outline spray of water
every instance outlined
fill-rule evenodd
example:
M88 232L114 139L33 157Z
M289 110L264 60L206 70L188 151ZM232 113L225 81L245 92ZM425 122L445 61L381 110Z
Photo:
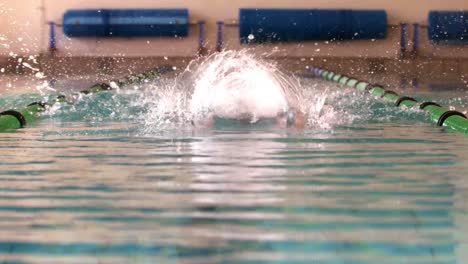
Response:
M148 109L148 113L145 117L146 127L150 130L160 129L163 125L189 125L204 126L214 116L221 118L246 120L250 123L254 123L261 119L275 118L280 113L285 112L292 108L296 109L305 115L308 119L307 123L312 126L327 127L320 122L325 104L326 93L312 93L303 88L298 79L281 72L275 63L257 58L244 49L243 51L226 51L214 54L208 57L195 60L189 64L185 71L172 81L160 82L150 89L150 95L146 94L144 99ZM328 108L327 114L334 114Z
M30 34L31 28L34 24L26 14L18 5L18 1L4 1L0 3L0 19L2 26L0 33L0 54L8 58L10 66L0 66L0 95L6 93L19 92L19 86L22 92L38 92L42 95L55 91L47 82L45 73L41 71L38 60L41 41ZM16 73L23 73L20 75L12 75L11 72Z
M211 56L198 65L194 72L193 91L190 103L190 112L195 115L195 119L204 118L207 113L223 118L238 119L248 119L253 123L262 118L275 118L278 113L285 112L291 107L300 108L302 104L298 103L302 97L297 82L293 79L286 76L276 68L274 64L257 59L245 51L238 52L232 51L226 51Z
M49 118L58 122L81 121L101 127L104 122L125 122L128 126L129 131L137 131L145 135L152 135L182 131L190 132L200 127L191 123L214 115L228 119L247 118L251 122L262 118L275 117L278 111L283 111L290 107L295 107L304 113L307 118L306 132L314 132L333 131L336 126L374 123L379 122L398 122L402 120L421 120L425 118L420 112L394 108L363 94L350 89L344 89L335 84L318 79L296 78L284 74L271 62L257 59L245 51L237 52L228 51L193 61L178 77L167 76L139 85L135 85L93 95L70 94L66 97L74 103L56 104L43 114ZM49 101L54 95L44 99L40 94L34 94L30 99L23 96L0 97L0 104L8 109L34 101Z

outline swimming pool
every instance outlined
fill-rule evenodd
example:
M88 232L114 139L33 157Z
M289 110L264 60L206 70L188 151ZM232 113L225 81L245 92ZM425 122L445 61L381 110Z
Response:
M467 158L468 141L465 135L445 131L428 123L429 117L419 110L398 109L370 96L315 78L301 78L300 83L313 108L324 103L328 110L320 115L304 130L263 126L220 123L209 129L198 129L173 119L160 119L154 106L161 103L169 92L153 92L170 80L158 80L144 85L140 91L105 92L80 98L74 105L63 104L49 111L36 124L20 130L1 134L0 187L0 260L7 263L462 263L468 257L467 224ZM462 91L414 93L421 98L439 98L439 103L466 109L467 93ZM15 94L2 97L2 106L13 107L44 98L35 94L25 96Z

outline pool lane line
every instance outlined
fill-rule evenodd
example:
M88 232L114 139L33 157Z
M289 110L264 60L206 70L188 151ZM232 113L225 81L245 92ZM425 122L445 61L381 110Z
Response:
M308 66L308 69L316 76L326 80L335 82L345 86L349 86L361 91L370 93L370 94L392 103L396 106L399 107L403 106L409 108L417 107L429 113L433 122L439 126L443 126L457 132L468 134L468 119L463 113L447 109L436 103L432 102L422 102L420 103L414 98L406 96L401 96L397 93L393 91L384 89L384 85L374 84L351 77L323 69Z
M65 95L60 95L46 102L38 101L40 102L33 102L21 109L11 109L0 112L0 132L8 131L23 128L37 120L45 110L57 103L71 103ZM118 87L134 84L141 83L148 79L153 79L160 76L165 73L172 71L172 66L161 66L139 74L132 74L121 79L105 83L104 82L95 84L84 90L82 90L77 94L89 95L98 93L104 91L109 91L114 89L112 83L116 84Z

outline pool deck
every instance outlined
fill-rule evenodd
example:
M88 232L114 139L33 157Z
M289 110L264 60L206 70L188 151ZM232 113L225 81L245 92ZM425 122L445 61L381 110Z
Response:
M319 57L272 57L266 59L276 61L282 70L298 74L307 72L306 67L313 66L327 69L335 72L352 76L360 79L385 85L398 85L402 86L414 84L415 80L420 83L434 83L440 82L456 84L460 87L468 88L468 59L438 58L420 58L403 60L383 58L349 58L343 57L339 58ZM120 76L140 72L159 65L171 65L176 67L177 71L183 70L194 57L62 57L40 56L38 67L45 76L52 76L59 79L85 75ZM0 68L5 68L5 75L11 74L35 77L30 69L18 66L17 60L0 58Z
M342 57L295 57L271 56L264 59L275 61L281 70L298 75L307 74L307 65L325 69L373 83L384 85L393 90L410 90L404 94L426 90L431 91L468 89L468 58L434 58L418 57L414 59L376 58ZM0 57L0 68L4 68L4 72L0 74L0 80L3 84L0 88L0 93L14 93L37 92L36 87L43 85L44 81L65 81L66 84L58 87L70 87L65 89L85 89L97 81L107 81L134 73L142 72L150 68L162 65L170 65L175 67L175 74L182 72L195 57L65 57L42 55L37 58L38 64L34 64L26 58L23 60L38 68L45 78L37 78L32 70L19 65L18 59Z

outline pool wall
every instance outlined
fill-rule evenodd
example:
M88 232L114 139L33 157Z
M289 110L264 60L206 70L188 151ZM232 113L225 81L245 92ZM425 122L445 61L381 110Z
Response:
M88 9L111 8L127 9L168 8L187 8L190 13L190 23L188 38L110 38L73 39L65 36L59 25L56 30L56 56L63 57L88 56L116 57L121 56L139 57L154 56L195 56L198 51L198 21L205 21L205 47L209 50L216 49L218 32L217 21L223 21L223 48L238 49L246 47L239 42L239 28L231 25L239 18L239 8L290 8L313 9L364 9L369 10L382 9L386 11L388 16L388 31L385 39L344 41L336 42L322 41L302 43L278 43L255 46L259 54L276 50L279 56L306 56L394 58L400 57L402 24L406 23L406 40L404 45L410 55L412 47L413 23L419 23L418 56L443 57L468 57L468 48L464 46L437 45L429 42L426 29L429 10L457 10L468 9L468 2L463 0L441 1L426 1L422 4L399 0L390 2L382 0L374 1L349 1L345 3L339 0L323 1L315 1L299 0L294 2L281 0L260 0L255 2L244 0L230 1L229 3L212 0L194 1L184 1L180 0L155 2L147 0L125 1L105 0L96 2L91 0L45 1L23 0L25 1L8 1L3 8L6 12L0 16L1 23L8 26L0 27L0 32L11 43L9 48L0 50L0 56L8 57L10 52L20 55L33 54L49 54L49 22L54 22L60 25L64 13L71 9Z
M300 74L305 72L308 65L324 68L361 79L391 87L395 89L409 89L413 92L417 92L433 90L435 91L455 89L468 89L468 59L442 59L438 58L428 59L418 59L411 61L381 58L346 58L313 57L305 56L300 58L294 57L284 57L279 56L267 58L273 60L283 72ZM85 88L92 84L97 79L101 80L117 76L124 76L130 72L137 73L158 65L170 64L176 68L174 75L182 72L193 58L189 57L168 57L167 60L163 57L63 57L59 58L45 56L40 59L40 68L51 84L54 80L73 79L82 80L70 88L78 86ZM15 67L15 61L11 60L11 67L7 69L10 73L6 72L1 76L3 83L11 83L14 88L0 87L0 92L7 90L19 92L25 87L36 87L43 79L36 79L29 69ZM82 76L96 76L97 77L88 79ZM21 81L25 79L31 81L25 84ZM68 89L67 86L57 86L63 89Z

